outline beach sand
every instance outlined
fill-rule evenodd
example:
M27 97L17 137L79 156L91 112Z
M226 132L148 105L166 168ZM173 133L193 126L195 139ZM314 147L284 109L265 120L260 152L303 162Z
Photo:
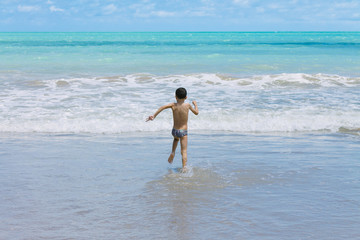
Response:
M167 163L172 141L170 132L128 133L112 135L90 134L0 134L0 219L0 239L354 239L359 236L360 177L360 136L338 133L242 134L221 131L190 133L188 155L189 173L179 173L181 165L179 149L172 165Z

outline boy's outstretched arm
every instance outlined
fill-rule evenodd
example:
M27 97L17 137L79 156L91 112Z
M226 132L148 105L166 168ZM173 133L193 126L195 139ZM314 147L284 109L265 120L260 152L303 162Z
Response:
M198 106L197 107L197 102L196 101L192 101L193 104L195 108L193 108L190 104L190 110L196 115L200 114L199 113Z
M171 108L174 104L175 103L171 103L160 107L155 113L154 115L149 116L146 120L146 122L152 120L150 121L154 120L159 113L168 108Z

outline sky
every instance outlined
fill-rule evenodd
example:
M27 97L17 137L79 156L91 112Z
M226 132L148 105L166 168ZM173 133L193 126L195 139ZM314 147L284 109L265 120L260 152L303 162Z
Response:
M32 31L30 32L45 31L56 32L63 31L126 31L255 31L360 31L360 0L355 0L0 0L0 32Z

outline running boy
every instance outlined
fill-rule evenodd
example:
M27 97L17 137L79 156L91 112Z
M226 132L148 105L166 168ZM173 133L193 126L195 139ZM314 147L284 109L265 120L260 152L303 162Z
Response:
M180 139L181 148L182 162L183 169L184 171L186 166L187 160L187 140L188 118L189 109L196 115L200 114L198 108L196 101L192 101L194 108L188 103L184 103L187 98L187 92L185 88L178 88L175 93L176 103L172 103L165 105L161 107L156 111L154 115L148 117L145 121L154 120L159 113L166 109L171 108L173 113L173 125L172 134L174 138L172 147L172 151L167 161L171 164L175 156L175 151L177 146Z

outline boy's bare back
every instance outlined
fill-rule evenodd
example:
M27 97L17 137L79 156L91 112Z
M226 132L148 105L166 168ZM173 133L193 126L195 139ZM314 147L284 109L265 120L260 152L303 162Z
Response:
M173 117L173 127L176 129L182 129L187 130L188 126L188 118L189 110L190 110L195 114L199 113L188 103L184 103L183 101L178 101L177 103L173 103L171 109L172 107ZM194 105L196 105L196 103L197 102L193 101Z
M189 103L185 103L185 99L177 99L177 103L171 103L163 106L158 109L154 115L148 117L146 121L154 120L159 113L165 109L170 108L172 109L173 115L173 128L180 130L187 130L188 126L187 127L188 121L188 114L190 109L196 116L199 113L196 101L191 101L194 106L194 107L190 104Z

